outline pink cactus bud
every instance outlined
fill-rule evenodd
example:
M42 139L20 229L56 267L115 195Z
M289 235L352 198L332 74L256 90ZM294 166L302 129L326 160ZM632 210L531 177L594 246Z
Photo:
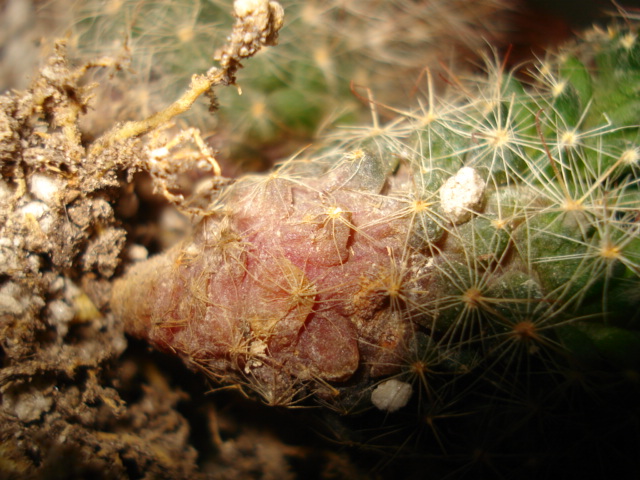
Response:
M381 159L359 150L324 173L304 177L297 170L304 170L305 164L289 164L267 177L247 177L226 190L224 213L214 213L202 220L192 237L168 252L135 266L114 288L112 308L124 319L130 334L145 338L162 350L172 352L214 376L247 384L262 394L269 403L287 403L307 385L316 392L336 394L334 386L353 378L364 379L394 372L393 359L399 357L414 329L406 305L409 297L425 290L420 278L404 274L428 258L417 250L407 257L407 243L414 220L399 192L399 178L390 177Z

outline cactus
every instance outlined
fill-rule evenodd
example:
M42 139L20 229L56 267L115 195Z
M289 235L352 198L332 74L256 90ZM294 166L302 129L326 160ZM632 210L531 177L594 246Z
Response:
M543 351L562 363L572 334L580 333L594 341L608 329L635 330L638 280L638 128L633 122L638 101L633 87L636 47L634 33L617 30L593 30L589 38L541 62L535 69L536 82L526 89L514 75L494 66L483 81L468 82L453 99L429 99L428 108L401 112L400 122L364 133L360 130L326 147L317 158L289 159L268 175L245 176L222 190L188 239L165 254L135 268L115 290L113 308L127 319L131 330L223 376L237 370L240 380L252 381L264 374L276 389L298 392L311 388L340 397L339 388L327 383L355 378L367 385L393 370L393 360L405 354L419 332L457 353L468 350L500 359L503 348ZM152 301L151 291L160 292L161 302ZM603 362L613 361L602 347ZM318 338L328 335L334 342L319 342Z
M241 80L242 95L233 89L216 92L221 107L216 117L207 113L203 104L196 107L189 118L191 123L210 135L214 129L223 156L245 163L244 168L254 170L265 166L250 163L288 154L305 144L326 124L339 119L354 121L362 108L350 89L350 83L376 88L378 99L396 104L405 100L424 66L453 61L465 52L476 52L490 39L497 42L504 33L503 18L514 3L501 0L484 0L475 2L432 0L421 2L398 0L387 2L367 0L351 1L291 1L283 2L287 21L281 34L279 48L266 51L245 66ZM112 106L125 110L117 113L121 119L140 118L165 105L184 89L190 74L209 68L211 46L222 42L220 26L229 23L230 1L183 0L171 2L118 0L103 3L85 0L74 4L73 16L78 19L72 30L78 56L93 59L120 50L122 57L130 57L130 64L123 75L124 85L120 89L114 81L109 82L115 94L126 99ZM106 113L101 109L91 125L98 130Z
M455 80L458 87L444 97L435 96L427 74L427 97L416 110L397 109L398 118L387 125L346 128L315 153L286 160L269 174L243 177L226 186L198 218L191 236L165 253L135 266L115 284L111 307L132 335L144 338L160 349L181 356L188 365L261 397L267 404L292 406L311 397L342 414L362 412L376 407L394 416L411 409L422 420L406 428L395 425L388 438L424 438L424 429L431 432L419 451L430 445L453 458L466 448L438 431L436 418L457 417L463 431L486 432L477 445L467 436L472 461L487 462L487 439L517 458L518 467L556 457L565 436L550 440L549 416L576 413L577 423L590 421L593 405L602 406L592 439L604 434L609 414L619 423L621 410L634 419L633 395L640 366L640 318L639 151L638 41L634 26L612 26L606 30L595 28L576 42L536 63L530 85L489 59L485 77ZM541 447L527 444L527 438L546 443ZM572 403L577 396L584 410Z
M637 472L639 333L638 146L637 96L638 43L634 22L591 31L580 40L536 64L528 82L489 58L484 77L449 78L452 90L439 96L427 69L424 94L415 108L384 106L398 117L385 124L376 116L381 102L371 100L372 125L342 128L314 149L303 150L267 174L224 180L213 154L196 130L187 129L165 142L161 128L214 86L233 83L241 61L275 40L283 21L280 6L267 0L236 0L233 34L217 55L220 65L192 78L188 91L169 107L141 121L117 125L93 143L82 135L78 119L88 109L92 87L79 83L89 67L123 64L108 58L70 70L61 43L29 91L2 95L2 204L8 219L2 223L2 368L3 455L13 460L1 466L16 476L53 469L60 444L88 465L95 460L121 477L148 473L159 477L194 478L196 452L188 444L186 422L175 410L180 398L156 370L145 375L154 386L123 397L119 381L103 385L106 370L126 346L121 327L214 378L274 406L323 405L324 431L346 445L374 449L378 462L392 461L418 476L457 477L470 470L472 477L593 477L595 465ZM148 171L163 194L193 218L193 233L168 251L133 265L122 276L117 263L131 209L131 177L138 170ZM215 176L194 188L190 197L179 187L180 174L192 165L210 167ZM218 435L214 440L221 451L231 446ZM120 196L122 201L114 210L108 203Z

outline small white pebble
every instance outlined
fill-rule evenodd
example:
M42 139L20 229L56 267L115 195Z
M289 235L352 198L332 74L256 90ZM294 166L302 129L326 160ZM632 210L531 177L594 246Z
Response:
M129 246L127 250L127 255L130 260L135 261L142 261L148 259L148 250L143 246L138 244L134 244Z
M468 167L463 167L454 175L445 182L440 189L440 199L443 212L453 224L460 224L470 219L474 209L478 207L482 201L486 184L474 168Z
M24 216L33 216L37 220L44 216L49 210L49 209L45 203L38 201L32 201L20 208L20 213Z
M26 256L26 263L32 273L37 274L35 273L39 272L43 265L43 259L38 255L33 253Z
M44 203L40 201L32 201L20 208L20 212L25 220L25 221L30 217L36 220L43 233L48 234L51 232L54 227L54 220L53 216L49 214L50 208Z
M412 388L410 384L395 379L391 379L383 382L374 389L371 395L371 401L378 409L389 412L394 412L406 406L412 395Z
M59 179L46 175L37 173L37 174L32 175L29 181L31 194L36 198L49 205L53 205L57 204L59 200L58 196L63 187L62 183Z

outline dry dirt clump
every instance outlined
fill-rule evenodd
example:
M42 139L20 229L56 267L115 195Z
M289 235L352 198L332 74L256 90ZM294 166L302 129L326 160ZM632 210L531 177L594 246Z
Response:
M141 143L131 139L97 156L87 155L78 125L79 118L89 106L91 87L78 85L88 65L74 70L68 65L63 44L59 45L28 91L9 93L0 98L0 288L0 331L2 368L0 372L0 474L1 478L126 478L133 472L144 472L154 478L192 478L197 453L188 444L188 422L174 410L181 395L151 381L138 400L127 405L116 387L115 362L127 345L121 326L103 313L110 290L109 281L119 263L125 243L125 230L114 214L115 200L140 163Z

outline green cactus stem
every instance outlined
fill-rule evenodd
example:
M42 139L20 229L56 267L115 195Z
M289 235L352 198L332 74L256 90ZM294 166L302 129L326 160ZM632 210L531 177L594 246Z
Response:
M481 364L511 370L525 358L544 358L562 369L573 363L570 331L595 343L603 364L637 365L637 349L607 347L625 337L631 346L636 337L638 294L640 263L638 248L638 127L626 107L638 100L629 85L635 74L638 43L632 30L593 30L587 38L544 60L534 69L535 83L527 88L510 73L490 68L486 78L471 82L452 99L444 98L425 109L403 113L400 134L391 142L369 137L338 142L317 159L288 160L269 175L243 177L226 189L189 238L165 254L137 266L115 286L113 309L126 320L129 330L219 378L246 385L262 394L269 403L290 404L311 393L340 402L342 387L373 389L378 382L401 371L397 361L416 345L415 335L425 335L454 354L473 352Z
M559 455L568 440L554 431L545 415L574 415L586 422L593 407L586 399L602 397L617 426L634 416L627 393L635 391L640 365L640 234L638 75L640 46L634 24L592 29L579 40L533 65L529 83L490 60L484 77L455 80L457 87L445 96L434 95L428 73L426 97L415 110L397 109L398 118L386 125L344 128L318 149L283 162L269 174L241 177L227 186L197 218L192 235L167 252L134 266L115 283L111 305L130 333L184 359L188 365L247 392L256 392L267 404L290 406L313 399L343 414L381 410L410 426L394 425L387 437L404 446L429 431L427 443L416 442L422 459L428 447L445 455L462 455L469 444L471 462L487 462L488 440L519 459L519 466ZM455 417L448 437L438 430L434 418ZM609 423L597 420L593 438L603 435ZM477 441L466 434L462 443L455 432L485 432ZM529 437L545 443L542 448L526 445ZM534 427L522 418L533 418L545 425ZM576 396L587 406L572 410Z

